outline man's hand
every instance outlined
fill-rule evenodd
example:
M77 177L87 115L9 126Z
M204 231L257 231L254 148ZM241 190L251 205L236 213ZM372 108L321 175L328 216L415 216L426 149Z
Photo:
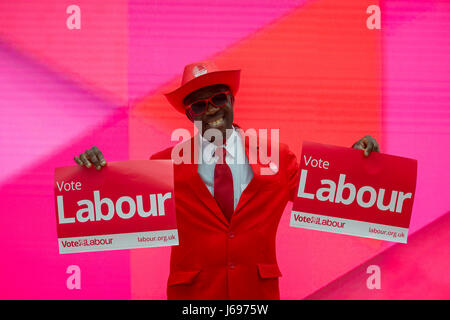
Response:
M99 149L95 146L89 149L88 149L78 157L76 155L74 158L75 162L80 166L85 166L89 169L93 164L97 170L99 170L106 165L106 162L103 155Z
M377 142L374 138L369 135L367 135L361 139L354 144L353 144L352 148L364 150L364 156L369 156L371 152L380 152L379 146Z

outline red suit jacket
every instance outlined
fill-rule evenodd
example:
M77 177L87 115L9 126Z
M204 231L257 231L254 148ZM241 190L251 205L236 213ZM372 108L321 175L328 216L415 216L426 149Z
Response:
M297 159L285 144L279 144L278 173L271 175L261 174L261 168L269 168L269 163L263 164L259 161L255 164L250 163L254 176L242 194L230 223L226 219L198 173L197 164L174 164L174 187L177 223L179 234L179 245L171 248L170 272L167 289L167 299L279 299L279 278L281 274L277 263L275 243L278 224L288 201L293 199L297 191L299 177ZM172 147L153 155L150 159L171 159ZM248 139L245 139L245 151L248 159L259 153L257 148L249 147ZM193 151L195 137L183 143L189 143ZM190 163L194 163L194 152L192 151ZM269 140L267 150L271 151L271 145Z

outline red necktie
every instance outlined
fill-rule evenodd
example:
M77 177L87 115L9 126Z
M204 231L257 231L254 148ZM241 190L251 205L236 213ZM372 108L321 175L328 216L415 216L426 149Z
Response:
M215 166L214 177L214 197L219 206L227 219L230 221L234 210L234 199L233 180L231 170L225 160L226 149L222 147L217 147L215 154L219 157L217 162Z

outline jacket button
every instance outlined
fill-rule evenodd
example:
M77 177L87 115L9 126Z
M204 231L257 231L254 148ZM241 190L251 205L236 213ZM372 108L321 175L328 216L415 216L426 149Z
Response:
M234 269L235 268L235 264L233 263L229 263L229 267L230 269Z
M235 233L233 232L229 232L229 234L228 235L230 239L234 238L235 237Z

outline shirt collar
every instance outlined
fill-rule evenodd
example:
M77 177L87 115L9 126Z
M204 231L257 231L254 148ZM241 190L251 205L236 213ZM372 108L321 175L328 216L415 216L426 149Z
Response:
M199 150L199 157L201 157L201 153L203 153L203 160L207 163L211 163L211 161L217 148L215 144L210 142L202 136L200 134L201 140L201 147ZM228 156L234 159L236 155L237 138L237 134L236 130L234 126L232 126L233 131L229 138L226 141L225 148L227 152L227 156Z

